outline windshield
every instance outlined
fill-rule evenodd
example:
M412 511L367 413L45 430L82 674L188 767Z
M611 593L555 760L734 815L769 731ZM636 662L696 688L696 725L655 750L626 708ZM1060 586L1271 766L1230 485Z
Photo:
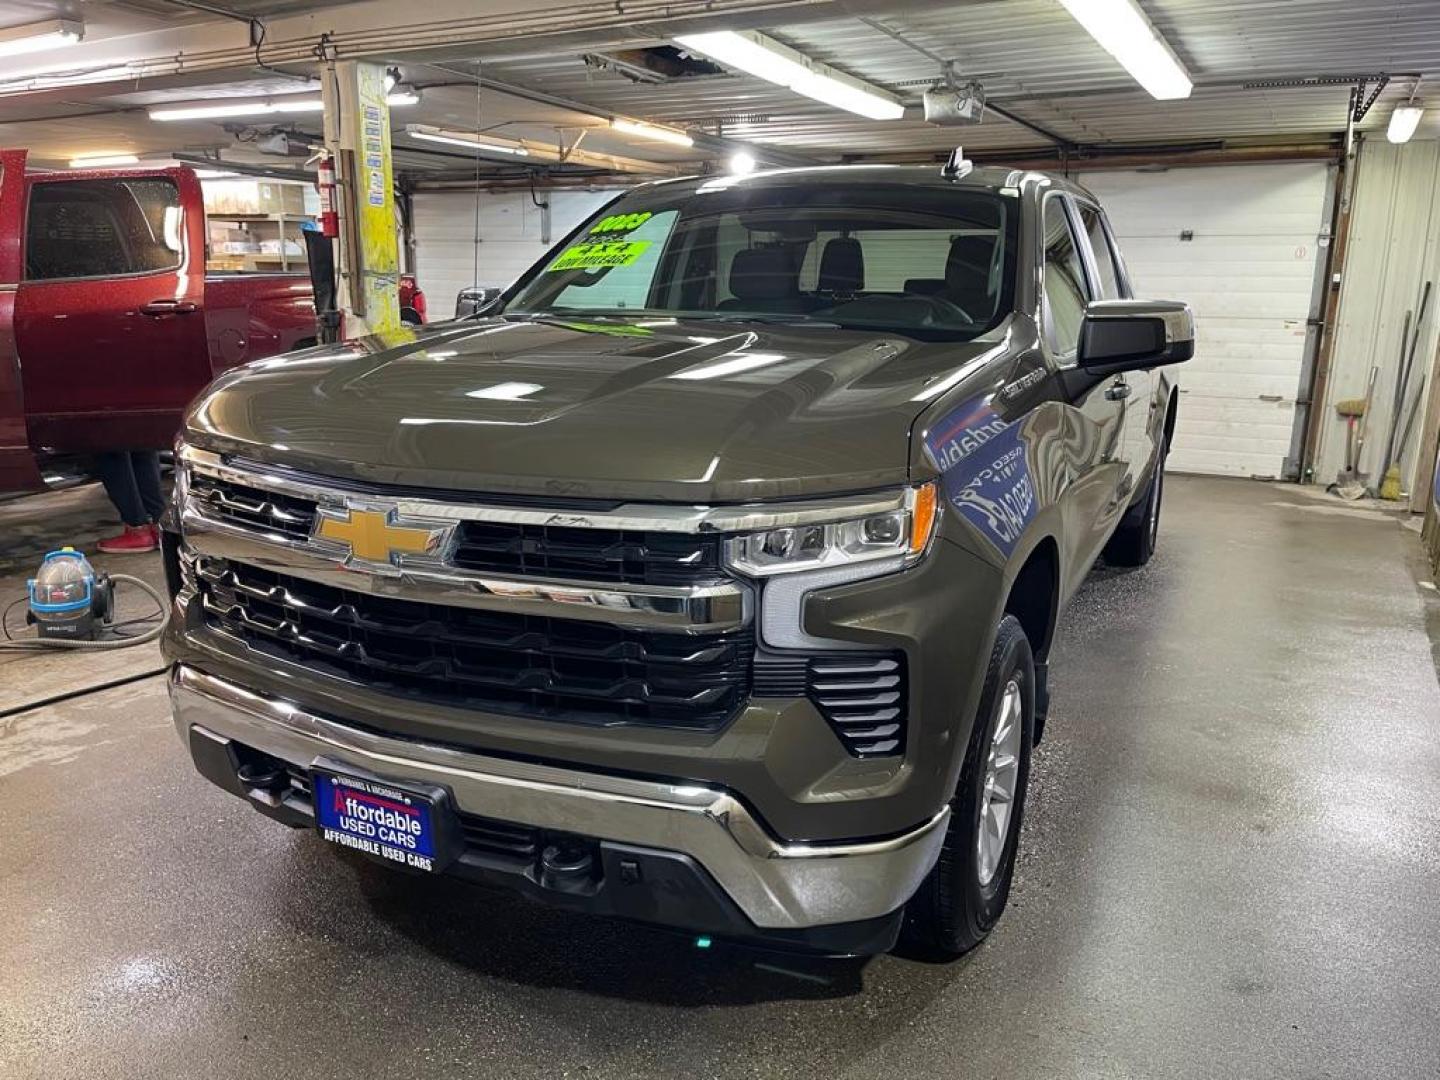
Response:
M910 185L814 183L785 185L713 182L677 191L666 186L638 190L606 207L522 278L503 313L593 318L666 317L752 322L816 323L850 328L890 330L925 338L960 340L976 337L999 323L1011 309L1019 202L987 191Z

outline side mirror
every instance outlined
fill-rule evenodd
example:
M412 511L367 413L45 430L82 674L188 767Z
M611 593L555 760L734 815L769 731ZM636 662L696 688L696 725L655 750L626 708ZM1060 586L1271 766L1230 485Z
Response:
M1083 369L1097 376L1180 363L1194 355L1194 319L1188 305L1174 301L1110 300L1092 302L1087 306L1081 331L1077 363Z
M457 296L455 315L457 319L476 314L492 304L501 296L503 289L496 287L476 287L463 288Z

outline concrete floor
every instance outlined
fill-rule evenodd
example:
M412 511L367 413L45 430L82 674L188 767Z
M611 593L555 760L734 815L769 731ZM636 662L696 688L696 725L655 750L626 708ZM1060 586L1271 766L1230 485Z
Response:
M1147 569L1096 572L1067 617L1054 661L1054 714L1037 757L1017 883L1008 913L986 946L949 967L885 957L866 964L775 959L721 947L704 952L658 931L557 914L450 882L409 878L339 856L312 836L282 829L195 777L171 730L158 677L0 720L0 1077L108 1077L536 1077L1368 1077L1440 1075L1440 692L1424 627L1426 598L1406 568L1415 537L1382 515L1355 514L1280 486L1176 477L1169 486L1161 552Z

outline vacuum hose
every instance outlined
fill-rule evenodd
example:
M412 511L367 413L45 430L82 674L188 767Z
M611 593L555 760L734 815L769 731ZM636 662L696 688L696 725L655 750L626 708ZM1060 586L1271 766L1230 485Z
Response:
M158 639L167 627L170 615L170 605L158 590L145 581L134 576L119 573L110 575L112 582L123 582L136 587L147 594L156 602L159 614L157 623L142 633L125 637L91 641L56 639L31 639L7 641L0 641L0 650L39 651L54 649L85 650L110 650L130 647L148 643Z

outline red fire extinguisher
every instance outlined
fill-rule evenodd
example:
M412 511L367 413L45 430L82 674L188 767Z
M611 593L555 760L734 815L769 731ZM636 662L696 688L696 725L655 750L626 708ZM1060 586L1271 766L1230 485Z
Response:
M336 238L339 234L336 194L336 179L333 158L327 153L320 157L318 164L318 178L317 183L321 208L320 219L321 232L325 237Z

